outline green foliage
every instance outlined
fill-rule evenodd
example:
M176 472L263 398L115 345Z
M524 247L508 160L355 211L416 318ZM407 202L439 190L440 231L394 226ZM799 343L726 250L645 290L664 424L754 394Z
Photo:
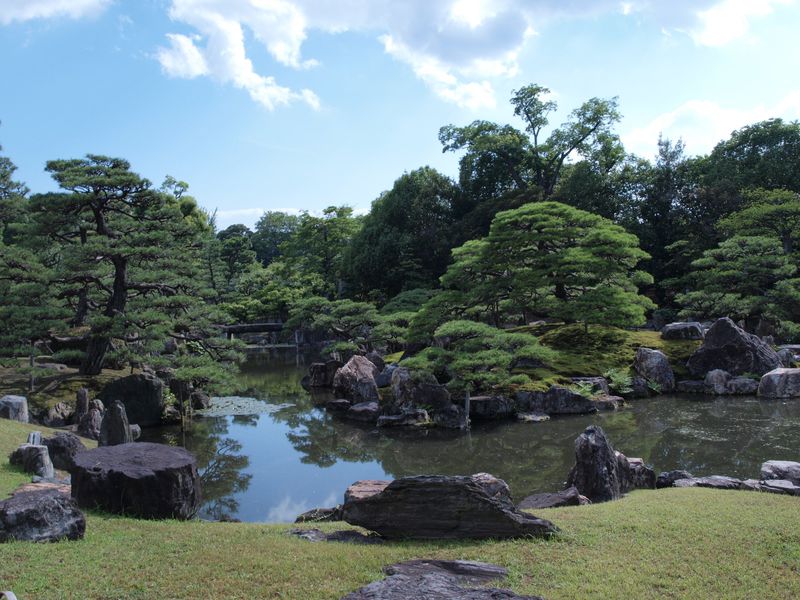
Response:
M603 375L608 382L610 390L615 394L620 395L624 395L632 392L632 386L633 380L629 369L617 368L611 368L604 372Z
M320 332L339 342L347 342L351 349L366 348L373 328L380 320L375 306L371 304L349 300L340 300L332 301L322 296L301 299L292 306L289 320L285 323L288 329L300 328Z
M437 293L431 289L416 288L401 292L390 300L380 309L380 313L386 315L399 312L416 312L429 300Z
M299 216L276 211L267 211L260 218L256 224L255 229L250 239L257 258L263 265L267 266L283 255L283 248L296 233L300 225L301 220Z

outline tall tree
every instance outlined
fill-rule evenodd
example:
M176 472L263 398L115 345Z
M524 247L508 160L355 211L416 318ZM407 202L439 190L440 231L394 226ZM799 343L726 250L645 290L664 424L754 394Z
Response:
M300 218L296 215L275 211L268 211L263 214L256 224L255 229L250 239L257 258L265 267L283 255L282 246L288 242L297 230L300 224Z

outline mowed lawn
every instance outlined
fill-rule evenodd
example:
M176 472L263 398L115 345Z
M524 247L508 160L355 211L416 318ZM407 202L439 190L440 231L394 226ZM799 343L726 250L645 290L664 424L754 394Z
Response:
M698 489L638 491L617 502L589 506L537 511L562 529L556 539L443 543L394 542L375 547L335 543L313 543L288 536L289 525L145 521L89 513L86 534L84 541L53 544L0 543L0 590L12 589L21 600L52 599L284 598L309 599L337 598L381 576L382 565L412 558L459 558L492 562L509 568L510 578L502 585L519 592L552 598L800 598L800 498L748 492L729 492ZM0 420L0 494L4 495L28 477L11 469L6 455L24 439L31 427ZM321 526L328 531L348 527L346 523Z

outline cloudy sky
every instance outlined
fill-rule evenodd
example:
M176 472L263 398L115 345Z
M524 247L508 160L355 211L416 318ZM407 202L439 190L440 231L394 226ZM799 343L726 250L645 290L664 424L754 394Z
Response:
M240 221L252 225L263 210L319 210L331 204L347 204L363 210L402 173L427 164L455 177L458 156L442 153L436 134L442 124L466 124L477 118L515 123L508 101L511 91L531 82L550 87L561 109L556 121L587 98L618 96L624 118L618 129L629 152L652 157L659 134L685 140L689 154L705 153L734 129L771 116L800 119L800 0L223 0L0 0L0 54L3 70L0 98L0 145L19 167L19 175L35 192L53 188L43 169L46 160L100 153L128 158L136 171L158 183L167 173L185 181L203 206L218 211L221 226Z

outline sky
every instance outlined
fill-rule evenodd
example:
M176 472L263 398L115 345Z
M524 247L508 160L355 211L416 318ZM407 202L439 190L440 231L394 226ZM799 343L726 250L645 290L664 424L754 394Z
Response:
M685 141L687 154L705 154L735 129L766 118L800 119L800 0L272 0L0 0L0 145L18 167L17 177L37 193L56 189L43 167L48 160L102 154L129 159L132 169L159 185L167 174L187 182L201 206L217 213L219 227L240 222L252 226L265 210L321 212L326 206L347 204L362 212L402 174L428 164L455 179L459 155L442 152L437 130L445 124L465 125L479 118L518 126L509 102L512 91L533 82L549 88L560 109L550 122L563 123L570 111L591 97L618 98L623 119L616 127L628 151L652 159L659 135Z

